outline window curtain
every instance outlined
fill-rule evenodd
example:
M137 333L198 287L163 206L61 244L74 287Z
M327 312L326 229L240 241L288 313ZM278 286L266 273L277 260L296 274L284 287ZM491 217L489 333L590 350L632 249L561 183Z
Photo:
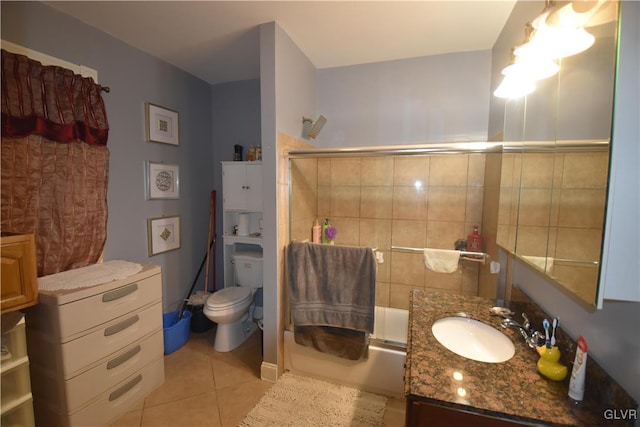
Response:
M100 86L90 78L84 78L62 67L46 66L27 57L2 50L2 131L0 173L1 198L0 205L0 225L2 232L21 233L34 233L39 277L93 264L100 260L106 240L108 167L109 152L106 146L108 135L108 123Z

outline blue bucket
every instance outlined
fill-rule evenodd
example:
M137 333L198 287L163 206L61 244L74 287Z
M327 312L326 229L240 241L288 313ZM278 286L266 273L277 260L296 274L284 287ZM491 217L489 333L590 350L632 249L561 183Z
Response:
M185 310L181 319L177 322L178 311L171 312L163 314L164 353L166 355L175 351L184 345L188 341L190 330L190 321L193 314L189 311Z

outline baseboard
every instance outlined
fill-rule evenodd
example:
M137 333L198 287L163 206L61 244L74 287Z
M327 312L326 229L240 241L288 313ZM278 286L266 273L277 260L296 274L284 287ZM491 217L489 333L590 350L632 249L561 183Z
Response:
M263 361L260 369L261 379L267 381L276 383L278 376L278 368L276 364L268 363Z

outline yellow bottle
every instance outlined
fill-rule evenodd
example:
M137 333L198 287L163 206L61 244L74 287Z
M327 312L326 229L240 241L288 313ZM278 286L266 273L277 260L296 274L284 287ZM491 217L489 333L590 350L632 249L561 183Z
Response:
M548 348L544 345L536 348L540 356L537 366L538 371L544 376L555 381L561 381L568 375L568 368L560 363L558 362L561 354L557 346Z

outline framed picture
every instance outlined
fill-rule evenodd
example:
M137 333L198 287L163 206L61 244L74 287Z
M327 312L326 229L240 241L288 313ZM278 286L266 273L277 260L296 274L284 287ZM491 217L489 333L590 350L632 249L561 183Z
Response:
M147 219L148 237L148 246L149 256L152 256L169 251L179 249L181 246L180 219L179 215L170 217L151 218Z
M148 161L145 161L145 193L146 199L179 199L179 166L174 164L167 164Z
M147 141L163 143L179 146L179 117L178 112L173 111L150 103L146 103L146 135Z

